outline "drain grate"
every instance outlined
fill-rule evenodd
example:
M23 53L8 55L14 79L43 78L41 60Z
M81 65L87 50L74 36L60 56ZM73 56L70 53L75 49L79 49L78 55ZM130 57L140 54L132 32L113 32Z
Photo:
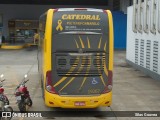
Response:
M153 46L153 71L157 73L158 73L158 41L154 41Z
M146 68L149 69L150 69L150 65L151 59L150 60L151 56L151 41L149 40L147 40L146 45Z
M138 64L138 59L139 59L138 55L139 51L139 43L138 39L135 39L135 63Z
M144 40L141 39L140 46L140 66L144 67Z

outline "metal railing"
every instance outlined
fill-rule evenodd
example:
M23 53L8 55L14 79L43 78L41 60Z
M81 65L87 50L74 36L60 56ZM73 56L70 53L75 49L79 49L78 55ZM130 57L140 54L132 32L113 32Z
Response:
M137 33L137 26L138 28L137 23L137 11L138 13L137 6L137 0L133 0L133 15L132 24L132 28L133 32Z
M142 25L143 13L142 0L138 0L138 32L141 33L142 33Z
M159 10L158 8L158 31L160 34L160 0L157 1L159 2L158 6Z
M149 33L149 7L148 0L145 0L144 3L144 22L143 29L145 33Z
M160 34L160 0L144 0L144 3L142 3L142 0L133 0L133 12L132 25L132 29L134 33L137 33L137 31L142 34L143 32L143 31L148 34L149 32L149 30L152 34L156 34L156 32L157 30ZM157 11L158 9L158 13L157 15ZM158 20L157 18L158 16Z
M151 20L150 31L151 33L156 34L156 16L157 4L156 0L151 0L151 15L150 19L151 17L150 22Z

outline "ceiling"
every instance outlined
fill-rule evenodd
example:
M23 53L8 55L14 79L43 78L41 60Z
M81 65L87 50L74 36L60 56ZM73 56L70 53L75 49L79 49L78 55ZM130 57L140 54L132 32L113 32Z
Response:
M0 0L0 4L30 4L45 5L90 5L103 6L107 6L108 4L108 0Z

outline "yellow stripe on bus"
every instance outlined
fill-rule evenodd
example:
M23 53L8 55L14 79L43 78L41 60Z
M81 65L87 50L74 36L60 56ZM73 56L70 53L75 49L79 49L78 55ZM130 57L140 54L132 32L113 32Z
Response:
M101 48L101 44L102 38L101 36L98 47L100 49Z
M75 78L76 77L72 77L69 81L70 82L66 82L68 83L64 85L59 91L60 92L61 91L71 83Z
M106 10L107 14L108 12L109 26L109 70L111 70L112 72L113 68L113 57L114 51L112 50L114 50L113 46L114 44L113 40L114 42L113 38L114 40L113 35L113 22L112 15L110 10Z
M102 76L100 76L102 82L105 87L106 85Z
M106 64L106 62L104 62L104 71L107 77L108 75L108 71L106 67L107 67Z
M79 47L79 46L76 39L75 42L78 49Z
M69 77L63 77L53 86L56 87L57 86L67 79ZM76 66L72 66L69 71L66 75L70 75L71 72L74 71L75 67L76 69ZM76 40L75 40L77 48L79 48L79 46ZM77 60L77 58L78 58L78 61L79 61L79 57L78 57L77 56L75 63Z
M90 58L89 61L90 59L90 64L87 68L86 75L88 75L87 72L89 72L91 65L91 56L88 58ZM80 87L79 90L82 88L87 78L88 77L84 77L84 78Z
M69 77L63 77L53 86L56 87L57 86L67 79ZM70 75L71 72L75 70L74 69L77 67L71 67L69 71L66 75ZM78 56L76 59L76 61L78 57L79 60L79 58Z
M80 36L79 37L81 44L82 48L85 48L84 45L83 41Z
M106 44L108 43L105 43L104 47L104 51L106 51Z
M90 46L90 41L88 37L87 38L88 44L88 48L92 48Z

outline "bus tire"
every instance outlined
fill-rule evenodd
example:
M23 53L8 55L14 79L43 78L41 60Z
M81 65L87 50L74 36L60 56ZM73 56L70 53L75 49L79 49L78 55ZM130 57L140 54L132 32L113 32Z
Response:
M44 98L44 89L42 79L41 78L41 83L42 95L43 100Z

